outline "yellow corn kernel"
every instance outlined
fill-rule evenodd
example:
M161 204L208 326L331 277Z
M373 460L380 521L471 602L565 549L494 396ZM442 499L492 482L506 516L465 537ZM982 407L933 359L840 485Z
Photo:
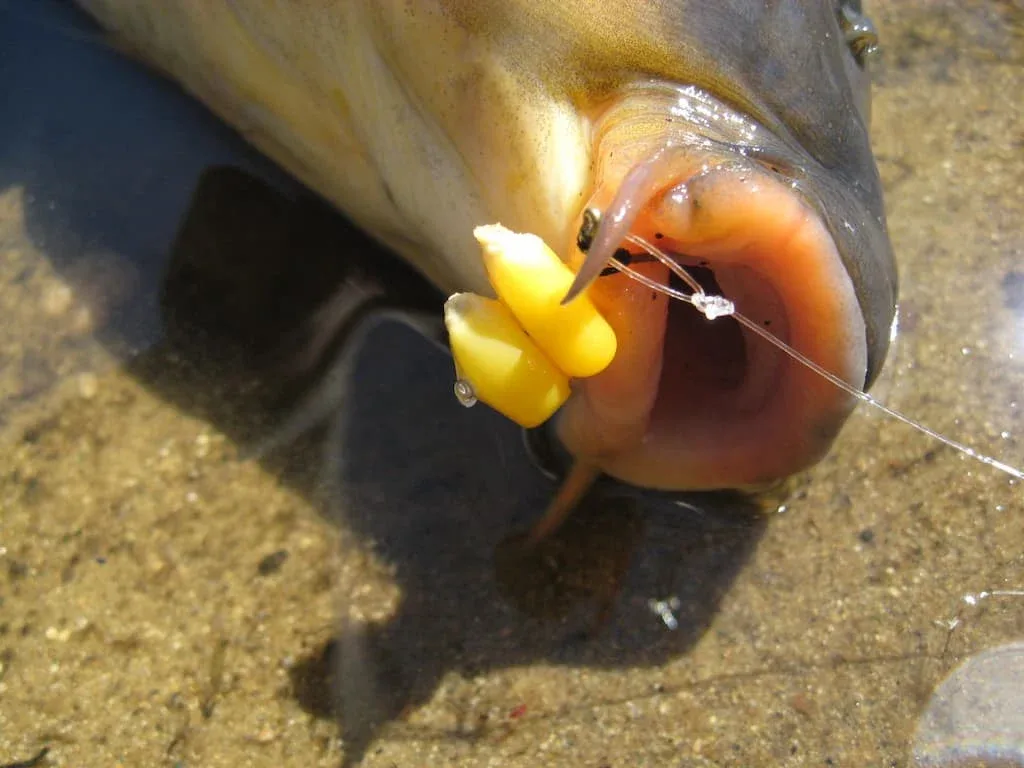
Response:
M491 283L500 299L509 307L527 333L558 367L570 377L589 377L601 372L610 364L616 353L616 339L614 331L586 295L581 295L563 307L561 302L573 281L575 275L540 238L534 235L514 233L499 224L476 227L474 234L482 248L484 261Z
M458 376L470 384L477 398L523 427L534 427L544 422L568 399L570 392L568 377L558 369L526 334L511 311L498 301L468 293L459 293L448 298L444 309L445 321Z

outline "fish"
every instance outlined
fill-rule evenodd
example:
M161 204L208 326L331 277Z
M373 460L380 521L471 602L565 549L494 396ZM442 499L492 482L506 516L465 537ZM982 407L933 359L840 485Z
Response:
M761 488L804 470L825 456L858 400L747 329L722 318L713 322L607 265L613 257L629 261L645 278L671 285L676 278L662 262L646 259L637 242L655 244L711 292L724 295L759 326L857 391L869 389L884 365L896 318L898 275L886 223L882 188L870 143L870 57L878 37L858 0L251 0L76 0L123 49L176 81L262 151L444 292L493 295L472 230L494 222L542 237L578 275L573 294L584 289L617 333L618 352L604 373L574 382L570 399L539 432L558 449L621 483L664 492Z

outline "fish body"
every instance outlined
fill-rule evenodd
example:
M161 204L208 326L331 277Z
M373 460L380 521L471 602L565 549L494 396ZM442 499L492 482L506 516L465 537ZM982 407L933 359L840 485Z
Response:
M176 80L273 159L411 264L442 290L492 294L472 230L493 221L540 237L582 274L600 270L628 233L655 242L793 347L858 388L869 386L884 362L896 303L896 271L886 231L881 189L868 138L869 85L858 55L859 3L833 0L676 0L601 2L594 0L246 0L78 0L123 46ZM569 452L630 483L664 489L755 487L800 470L823 456L855 401L775 349L731 326L713 326L624 276L597 277L588 292L619 335L619 354L605 373L581 382L550 428ZM590 253L578 248L577 235L587 207L610 214ZM663 266L644 267L650 278L669 282Z

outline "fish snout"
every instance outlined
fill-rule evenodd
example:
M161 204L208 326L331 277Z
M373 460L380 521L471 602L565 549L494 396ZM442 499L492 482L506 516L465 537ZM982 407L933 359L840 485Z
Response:
M744 155L697 144L665 148L596 187L587 210L602 212L597 230L581 215L583 253L577 245L570 248L582 282L591 278L588 295L614 328L619 344L615 361L600 375L575 381L573 394L546 433L561 447L544 449L546 461L563 451L630 485L663 490L702 490L763 487L816 463L826 452L857 401L774 343L727 316L709 319L688 302L671 298L649 286L652 280L686 295L696 289L731 300L736 310L774 338L859 390L865 387L868 363L866 325L854 285L827 224L791 178ZM610 267L613 258L647 279L648 285Z

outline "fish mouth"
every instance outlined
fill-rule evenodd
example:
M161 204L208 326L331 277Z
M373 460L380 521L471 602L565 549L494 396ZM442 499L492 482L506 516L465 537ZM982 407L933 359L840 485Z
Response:
M816 463L828 450L857 400L777 347L728 317L709 320L684 301L673 300L624 274L607 269L612 253L652 281L684 289L677 275L634 243L650 242L688 272L708 294L721 294L735 303L735 309L793 349L858 389L865 388L869 356L865 324L853 282L824 219L794 181L768 164L700 142L665 149L621 174L607 173L587 206L603 212L603 221L588 253L572 247L569 260L584 280L596 270L601 273L589 286L589 295L616 331L620 348L611 366L596 377L575 381L574 394L552 423L555 436L570 454L631 485L669 491L761 488Z

